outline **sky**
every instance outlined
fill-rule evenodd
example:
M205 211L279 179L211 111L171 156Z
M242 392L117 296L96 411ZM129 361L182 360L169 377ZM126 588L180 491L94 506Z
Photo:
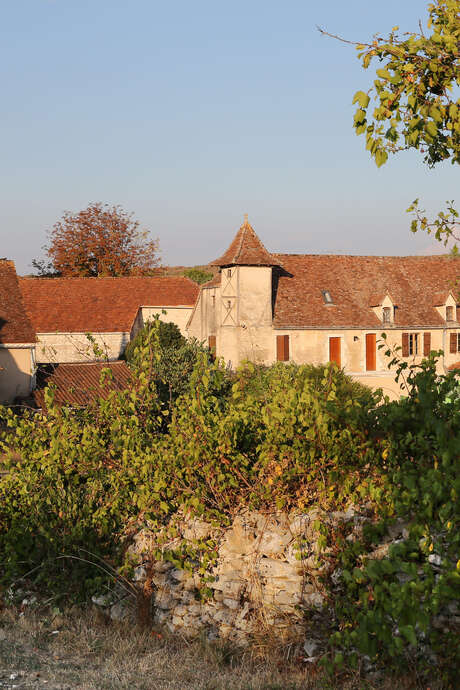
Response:
M15 260L19 274L30 273L32 259L42 257L48 231L65 211L77 212L93 202L119 204L159 239L164 265L204 264L223 254L246 214L269 251L289 253L415 254L439 249L428 235L410 233L406 207L418 196L429 213L439 211L446 199L458 199L459 171L448 163L429 171L418 153L403 153L378 170L352 128L354 92L368 89L374 76L361 68L354 48L320 35L316 25L353 40L366 40L378 31L384 36L396 24L403 30L417 29L419 19L426 21L428 0L386 0L385 4L363 0L231 0L128 0L0 0L0 219L1 255Z

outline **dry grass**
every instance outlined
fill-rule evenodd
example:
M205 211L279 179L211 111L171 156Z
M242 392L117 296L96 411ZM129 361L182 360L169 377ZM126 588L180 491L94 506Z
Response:
M310 666L306 669L300 664L283 664L281 656L274 654L272 659L257 663L248 653L241 653L227 645L206 643L198 641L188 642L178 637L165 637L154 631L142 631L128 624L108 622L96 609L82 613L76 608L66 614L53 617L45 612L27 610L21 614L17 609L9 608L0 612L0 688L46 688L50 690L130 689L135 690L160 690L170 688L197 690L263 690L312 690L322 688L390 688L390 681L377 686L354 679L332 683ZM416 687L410 684L398 684L399 688Z

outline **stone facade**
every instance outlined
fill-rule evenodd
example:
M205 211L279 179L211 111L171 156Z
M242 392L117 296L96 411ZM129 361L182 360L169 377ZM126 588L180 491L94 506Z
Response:
M410 364L417 364L432 350L443 350L444 354L439 360L438 371L443 374L460 360L460 302L453 287L460 269L460 260L443 257L357 257L269 254L246 220L227 252L214 263L220 267L219 276L203 286L187 327L189 335L212 344L217 354L234 368L246 359L263 364L270 364L278 360L318 365L334 360L351 376L373 388L381 388L392 399L402 393L388 366L388 359L379 347L384 332L390 348L400 348L400 355ZM280 339L284 344L280 353Z

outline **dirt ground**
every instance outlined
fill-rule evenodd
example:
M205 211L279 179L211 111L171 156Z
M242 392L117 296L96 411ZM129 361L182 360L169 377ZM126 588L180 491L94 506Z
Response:
M154 630L144 631L131 624L110 621L96 608L84 611L74 607L64 614L31 607L23 609L11 606L0 610L0 690L26 689L61 690L167 690L339 690L394 690L427 689L426 685L418 683L414 676L394 682L389 678L363 680L352 676L331 680L315 667L294 656L297 652L293 649L292 658L286 658L286 651L264 649L259 661L256 653L237 650L228 645L197 640L192 642Z
M266 663L260 665L246 660L229 647L197 641L191 643L176 637L167 639L156 631L146 632L122 623L107 622L96 609L84 614L80 612L52 617L36 612L8 608L0 612L0 690L21 689L73 690L108 689L161 690L165 689L204 690L232 689L241 690L314 688L319 687L313 674L308 677L304 669L291 667L285 674Z

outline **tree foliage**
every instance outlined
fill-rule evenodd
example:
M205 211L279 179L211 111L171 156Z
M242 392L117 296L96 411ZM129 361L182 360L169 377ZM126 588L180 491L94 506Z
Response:
M207 282L213 278L213 273L202 269L195 268L191 268L184 271L183 275L189 278L198 284L202 284Z
M171 322L164 322L159 319L159 315L155 315L154 319L146 324L136 335L126 348L124 356L130 367L136 373L148 364L149 379L161 401L170 405L180 395L187 391L190 378L200 356L209 357L209 349L201 344L195 339L186 339L181 333L177 325Z
M149 274L159 265L158 240L148 240L148 232L140 230L138 221L119 207L94 203L78 213L65 212L61 220L56 223L50 232L50 243L45 249L55 273L64 276L120 276ZM40 273L41 262L34 262ZM51 266L43 264L49 275Z
M386 39L376 34L371 42L355 43L363 68L367 69L377 61L376 78L370 88L356 93L352 101L357 104L353 125L357 134L365 136L367 149L379 167L387 161L388 155L411 149L419 151L429 168L449 159L453 165L460 163L460 101L458 88L460 84L460 10L458 0L434 0L428 7L428 29L424 31L420 22L420 31L400 34L396 25ZM447 240L453 233L458 214L449 201L447 211L441 212L436 221L430 222L419 207L417 199L407 211L415 213L411 229L433 231L438 239Z

